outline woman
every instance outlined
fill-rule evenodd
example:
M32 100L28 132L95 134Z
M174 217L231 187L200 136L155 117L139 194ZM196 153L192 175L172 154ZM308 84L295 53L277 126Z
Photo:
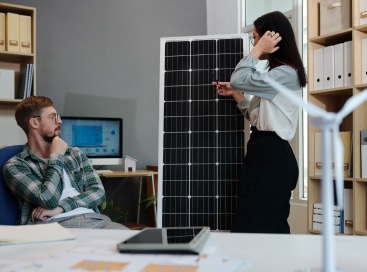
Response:
M297 47L293 30L287 18L280 12L270 12L255 20L253 32L254 47L248 55L239 62L232 75L230 82L213 82L219 95L226 96L232 96L238 103L238 107L250 121L252 133L247 145L247 150L240 176L239 190L238 209L233 223L232 232L265 233L290 233L290 228L287 221L290 208L289 200L298 180L298 167L297 162L289 143L294 137L298 121L298 107L277 91L263 79L267 75L300 96L302 87L306 85L306 79L305 70ZM255 66L261 58L268 60L268 70L264 73L257 71ZM253 99L249 100L249 95L253 95Z

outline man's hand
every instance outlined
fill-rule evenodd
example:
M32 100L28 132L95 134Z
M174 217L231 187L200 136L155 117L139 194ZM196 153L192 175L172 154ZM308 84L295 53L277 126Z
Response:
M51 217L64 212L64 209L61 207L59 206L54 209L51 210L40 207L35 208L32 212L32 222L41 221L45 220Z
M66 150L67 150L68 144L62 139L58 136L55 136L52 141L50 148L50 152L53 154L65 154Z

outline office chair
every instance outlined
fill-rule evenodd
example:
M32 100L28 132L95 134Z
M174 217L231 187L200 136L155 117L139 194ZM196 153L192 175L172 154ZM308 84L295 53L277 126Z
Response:
M14 145L12 146L8 146L0 149L0 225L16 225L17 220L19 213L19 209L17 201L15 196L11 192L7 186L5 182L4 177L2 172L3 166L10 158L17 154L21 152L24 146L25 145Z

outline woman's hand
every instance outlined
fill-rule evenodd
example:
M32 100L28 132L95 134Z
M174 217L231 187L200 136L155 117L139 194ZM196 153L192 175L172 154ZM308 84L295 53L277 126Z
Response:
M216 90L218 94L218 95L225 96L232 96L232 99L233 97L238 104L244 97L243 93L231 87L229 82L212 82L212 84L216 86Z
M218 95L225 96L232 96L235 90L231 87L229 82L212 82L212 84L216 86L216 90L218 94Z
M261 59L261 56L266 55L273 53L279 49L279 46L276 45L282 40L282 37L277 33L273 31L266 31L264 35L260 38L249 54L250 55L257 58Z

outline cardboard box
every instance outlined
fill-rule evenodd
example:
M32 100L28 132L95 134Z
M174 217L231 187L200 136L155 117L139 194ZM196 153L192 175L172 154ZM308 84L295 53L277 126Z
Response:
M352 12L351 5L351 0L320 0L320 35L323 35L349 28L352 26L351 17L352 19L351 10Z

